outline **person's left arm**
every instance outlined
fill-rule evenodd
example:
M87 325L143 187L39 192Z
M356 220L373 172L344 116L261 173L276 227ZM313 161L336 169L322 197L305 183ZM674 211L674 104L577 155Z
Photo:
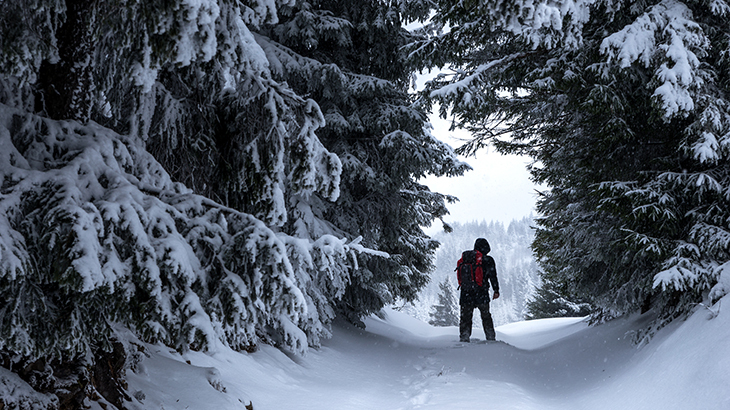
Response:
M486 276L490 282L491 285L494 292L493 299L497 299L500 295L499 290L499 285L497 276L496 265L494 259L490 256L485 257L485 264L484 268L486 273Z

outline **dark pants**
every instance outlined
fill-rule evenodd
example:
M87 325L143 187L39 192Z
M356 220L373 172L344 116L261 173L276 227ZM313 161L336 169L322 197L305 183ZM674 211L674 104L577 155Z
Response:
M478 308L480 311L483 327L487 340L495 340L496 336L492 317L489 310L489 303L475 305L465 304L460 304L460 341L468 342L471 335L472 329L473 313L475 308Z

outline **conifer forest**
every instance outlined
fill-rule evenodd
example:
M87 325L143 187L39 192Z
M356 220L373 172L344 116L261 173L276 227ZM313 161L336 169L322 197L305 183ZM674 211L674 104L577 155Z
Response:
M270 344L297 355L322 345L337 318L356 324L386 306L415 302L433 274L439 241L424 233L425 227L441 223L455 197L432 191L423 182L424 176L460 176L471 169L460 157L485 148L526 156L533 181L548 188L539 194L533 232L521 225L537 261L529 279L537 288L528 307L510 315L565 316L565 306L590 313L594 323L653 308L657 317L636 335L644 341L672 320L681 320L696 303L713 304L730 291L730 3L726 0L71 0L0 0L0 366L48 398L38 402L31 396L2 396L0 408L80 409L86 399L99 396L121 410L127 396L120 373L138 354L129 336L179 352L215 350L219 345L246 353ZM435 112L470 132L473 138L455 150L432 134L428 117ZM414 89L416 75L434 74L422 89Z

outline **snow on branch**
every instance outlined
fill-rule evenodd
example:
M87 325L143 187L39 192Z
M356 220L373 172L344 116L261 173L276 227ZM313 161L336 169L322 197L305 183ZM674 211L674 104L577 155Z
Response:
M42 393L37 391L33 388L17 374L1 366L0 369L0 402L12 404L13 408L26 409L54 409L59 407L59 400L57 396L49 393Z
M520 52L495 60L481 64L470 72L467 73L462 70L456 70L453 75L458 79L431 92L429 97L433 99L439 99L444 100L451 99L455 99L460 96L462 104L468 104L472 96L469 91L475 87L474 83L481 81L491 70L516 59L524 57L526 53ZM438 80L446 75L440 74Z
M697 136L696 140L689 147L695 159L705 164L717 164L730 153L730 114L728 111L728 103L724 100L711 95L707 95L699 99L699 104L702 108L699 114L697 123L688 130Z
M295 158L295 165L288 175L294 190L306 197L315 192L320 192L327 200L334 201L339 197L340 191L339 187L342 170L342 164L339 157L326 149L315 134L316 130L325 125L325 119L318 105L312 100L308 100L303 104L305 115L301 115L302 121L299 132L296 138L292 138L290 151Z
M726 294L730 287L727 287L727 281L730 252L730 233L725 228L704 223L697 223L691 229L688 241L674 241L672 255L665 261L663 270L655 275L653 284L655 288L660 287L664 290L671 289L682 291L693 289L711 289L710 296L711 300L717 300Z
M664 0L650 9L628 26L604 39L599 50L608 57L609 62L614 61L623 69L637 62L647 68L653 68L655 80L657 84L653 95L667 119L692 111L696 107L692 90L702 86L704 82L703 75L700 71L700 57L704 56L710 43L700 26L692 20L692 12L687 6L677 0Z
M485 11L498 18L497 23L513 33L521 36L535 47L542 46L550 48L557 46L561 42L570 47L578 47L582 41L582 27L590 19L590 6L595 2L591 0L517 0L506 6L503 2L487 3L486 7L491 8Z
M719 266L715 269L715 274L717 277L717 282L712 288L709 295L710 301L714 302L719 300L730 292L730 261L729 261Z
M82 126L77 123L45 119L0 105L0 283L0 299L13 302L3 306L0 347L27 357L78 355L109 340L114 322L130 328L147 341L160 342L179 350L215 350L220 343L238 349L252 349L263 339L299 353L328 334L335 300L342 295L350 276L352 252L374 253L355 242L348 244L329 236L291 246L295 238L276 233L255 217L218 204L174 182L138 139L120 135L97 125Z
M730 15L730 4L723 0L711 0L709 6L710 11L716 16L725 17Z
M219 17L220 13L220 9L216 0L182 0L180 7L185 18L178 21L182 23L179 29L178 41L175 45L175 58L174 62L183 66L188 66L199 54L203 61L208 61L217 53L216 28L216 21Z
M654 288L660 288L664 291L671 289L682 291L696 288L701 281L706 278L709 270L707 266L699 260L699 249L696 245L684 242L680 242L676 248L675 255L669 258L665 263L665 269L658 273L654 276L653 285Z

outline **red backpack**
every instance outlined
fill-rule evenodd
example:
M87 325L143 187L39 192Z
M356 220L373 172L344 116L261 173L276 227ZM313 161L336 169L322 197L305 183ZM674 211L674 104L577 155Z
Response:
M466 289L483 286L483 280L482 253L475 250L470 250L462 252L462 256L457 263L457 267L456 269L459 286Z

